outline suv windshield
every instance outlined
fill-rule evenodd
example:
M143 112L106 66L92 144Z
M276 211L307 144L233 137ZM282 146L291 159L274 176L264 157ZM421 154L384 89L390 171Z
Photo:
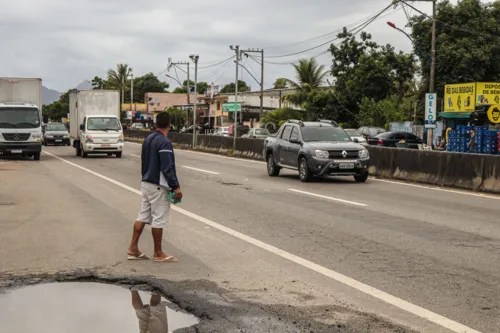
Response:
M301 129L303 141L307 142L320 141L336 141L334 142L343 141L352 141L350 137L344 131L344 130L339 127L327 126L314 126L312 127L302 127Z
M46 128L46 131L62 131L66 132L67 130L67 128L62 124L48 124Z
M0 128L35 128L40 127L40 116L38 108L27 107L25 108L0 108Z
M119 122L117 118L115 117L100 117L96 118L88 118L87 123L87 129L90 130L103 130L101 131L112 130L117 131L121 130L121 127Z

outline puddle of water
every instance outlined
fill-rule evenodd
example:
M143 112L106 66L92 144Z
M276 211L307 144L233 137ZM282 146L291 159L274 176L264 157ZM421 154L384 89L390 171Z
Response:
M162 333L173 332L178 329L192 326L198 323L198 319L193 315L174 310L173 304L159 295L141 291L133 291L117 286L95 283L54 283L38 285L16 289L0 295L0 332L33 333L61 333L72 332L76 333L99 332L142 333Z

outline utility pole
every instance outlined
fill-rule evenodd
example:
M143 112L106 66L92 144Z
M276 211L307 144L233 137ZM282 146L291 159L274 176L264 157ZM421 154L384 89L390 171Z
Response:
M190 55L190 59L194 62L195 66L195 90L194 92L195 96L194 100L193 117L193 150L196 146L197 133L196 126L196 121L197 101L197 75L198 65L199 55ZM189 78L188 80L188 87L189 85ZM188 95L189 93L189 88L188 90Z
M261 77L260 82L258 82L260 86L260 103L259 122L263 115L263 100L264 80L264 50L251 48L253 49L243 50L241 50L241 54L245 54L248 58L248 53L260 53L261 55Z
M429 93L435 93L435 86L436 64L436 26L437 4L437 0L413 0L418 1L432 2L432 29L431 52L431 64L429 82ZM432 146L433 138L433 129L429 127L427 135L427 145Z
M134 77L133 72L130 73L131 79L131 86L130 103L130 110L132 111L133 100L134 84ZM137 111L136 109L135 111Z
M240 46L238 45L234 47L231 44L230 49L235 51L236 57L236 61L235 59L236 65L235 87L235 94L234 115L234 119L233 140L233 151L237 150L236 149L237 126L237 116L238 94L238 72L239 64L240 50Z
M186 61L187 62L172 62L170 61L171 59L169 58L169 64L168 69L169 71L172 66L175 66L180 69L179 66L180 65L186 65L187 67L187 72L185 72L187 75L187 82L186 86L187 94L187 103L190 104L191 104L190 99L190 63Z

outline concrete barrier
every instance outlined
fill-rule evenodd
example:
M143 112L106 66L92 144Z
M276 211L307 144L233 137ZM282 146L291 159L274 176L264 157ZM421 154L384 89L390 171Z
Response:
M488 155L431 151L422 151L418 150L368 146L371 158L370 174L374 176L435 185L460 188L470 190L496 193L500 193L500 155ZM233 150L233 138L209 135L198 135L196 150L198 150L231 156L263 160L263 140L242 138L237 138L236 145L236 150ZM192 134L169 133L169 138L176 146L186 149L192 149ZM126 138L145 139L151 132L137 131L125 131Z
M375 176L397 179L406 181L417 182L441 186L453 187L470 190L496 193L500 193L500 156L460 153L455 153L432 151L424 151L370 146L371 164L370 173Z

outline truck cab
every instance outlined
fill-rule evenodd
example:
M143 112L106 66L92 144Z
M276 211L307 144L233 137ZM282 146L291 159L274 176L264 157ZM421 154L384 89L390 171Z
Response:
M92 115L84 118L83 123L79 125L79 134L78 139L74 141L74 146L76 149L76 155L79 156L86 157L90 154L103 154L114 155L120 159L122 156L124 145L124 139L122 126L118 117L111 115Z
M39 107L36 105L28 103L5 102L0 104L0 155L4 156L9 155L16 155L32 157L36 160L40 160L42 145L41 113Z

